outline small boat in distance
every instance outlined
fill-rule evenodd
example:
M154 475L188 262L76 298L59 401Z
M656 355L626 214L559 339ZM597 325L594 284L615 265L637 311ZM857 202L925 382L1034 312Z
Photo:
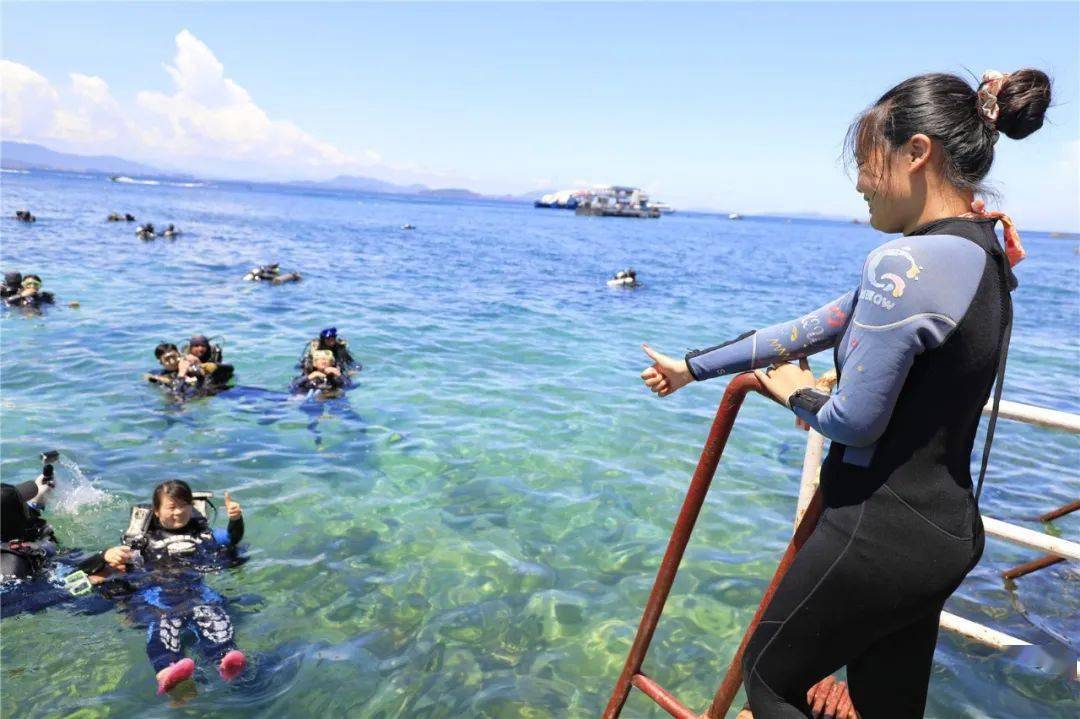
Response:
M742 215L736 212L733 212L728 215L728 219L731 220L739 220L744 219Z

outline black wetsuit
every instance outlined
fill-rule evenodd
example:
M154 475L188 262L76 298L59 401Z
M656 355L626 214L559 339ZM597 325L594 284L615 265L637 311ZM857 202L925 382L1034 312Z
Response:
M0 576L3 580L14 579L26 579L42 572L50 567L58 551L58 541L52 528L42 516L42 508L25 500L24 497L34 497L39 489L34 481L28 481L17 485L2 484L0 530ZM77 568L89 573L100 567L99 557L95 556L77 563Z
M7 305L13 307L32 307L36 308L46 304L54 304L55 300L53 293L49 292L38 292L38 293L24 296L17 293L4 298Z
M203 516L194 513L186 526L175 530L164 529L155 518L145 536L145 545L138 550L144 564L143 569L110 581L121 583L125 592L131 594L127 600L127 612L136 623L147 625L147 654L156 673L182 658L182 633L186 628L193 633L207 656L216 662L235 646L233 625L225 607L225 599L203 582L203 573L222 567L222 557L232 559L244 533L243 517L230 521L226 530L214 530Z
M751 708L758 719L810 716L805 696L810 686L845 665L853 703L864 719L923 717L941 607L982 555L984 535L970 476L971 453L982 409L992 389L1012 308L1009 292L1016 282L989 220L949 218L919 227L908 236L886 243L868 255L860 288L815 314L762 332L774 338L752 346L771 348L750 362L757 367L832 347L840 378L835 395L802 389L789 400L796 414L833 440L820 475L826 511L780 585L744 655L744 675ZM706 352L688 354L687 363L699 379L746 368L746 352L736 353L737 344L755 339L748 336ZM807 337L806 327L827 329Z

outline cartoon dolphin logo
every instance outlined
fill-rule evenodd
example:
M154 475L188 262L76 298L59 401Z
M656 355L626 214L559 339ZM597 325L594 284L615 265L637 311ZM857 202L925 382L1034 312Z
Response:
M879 280L878 267L882 261L889 257L895 257L904 260L908 265L905 275L908 279L917 280L919 275L923 268L919 266L910 252L910 246L900 248L891 248L880 250L872 255L867 265L866 276L871 285L883 291L888 292L895 298L901 297L906 289L906 282L902 277L892 272L881 273Z

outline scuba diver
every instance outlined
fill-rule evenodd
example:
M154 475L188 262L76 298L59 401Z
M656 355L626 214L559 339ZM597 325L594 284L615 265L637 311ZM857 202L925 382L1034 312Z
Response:
M174 225L170 223L161 234L164 237L174 237L183 233L174 227Z
M608 286L634 287L639 286L636 277L636 272L632 267L617 272L612 278L607 281Z
M5 300L9 297L16 295L21 291L22 275L20 271L6 272L3 277L3 283L0 287L0 298Z
M137 622L148 624L146 652L155 671L158 695L164 694L194 675L195 662L182 653L182 632L187 628L194 633L204 654L215 663L222 678L228 681L240 675L246 665L246 656L237 648L234 629L222 596L203 583L203 575L236 561L236 546L245 534L241 506L226 491L224 499L229 522L226 529L214 529L207 518L206 508L212 493L194 492L184 480L169 480L154 488L151 505L133 506L128 528L123 535L122 544L107 551L124 558L124 569L112 569L106 582L120 581L130 595L126 600L128 611Z
M314 371L313 353L318 350L327 350L331 352L336 368L350 375L363 369L361 363L352 356L348 349L346 339L338 336L337 327L330 327L322 330L318 338L311 340L305 348L297 367L305 373L309 374Z
M24 210L17 210L15 214L15 219L27 223L31 223L36 222L36 217L28 211Z
M352 384L351 378L336 367L333 352L327 349L319 349L311 352L312 370L295 379L291 384L291 390L295 393L317 393L324 397L339 396L341 391L351 388Z
M153 239L156 235L155 229L152 223L147 223L138 227L135 233L139 239L148 240Z
M39 308L45 304L53 304L55 300L53 293L40 291L42 280L37 274L28 274L22 277L19 291L14 294L7 294L10 289L7 284L9 277L13 280L16 273L8 273L5 277L5 291L4 302L10 307L24 307Z
M300 273L294 272L282 274L278 263L275 263L254 268L243 276L244 281L267 281L273 284L282 284L290 282L297 282L302 279Z
M0 483L0 509L3 515L0 527L0 574L5 583L11 580L27 580L39 575L50 567L58 551L58 542L53 529L42 516L50 495L55 489L54 463L59 459L59 452L55 450L41 453L42 471L35 479L15 485ZM121 566L115 553L107 556L103 553L85 559L77 565L79 572L64 581L73 595L83 593L78 588L87 575L93 573L106 565ZM89 585L85 584L85 591L89 592ZM5 599L5 604L10 603L10 599Z
M746 692L755 718L770 719L810 716L806 698L809 686L846 665L853 708L863 717L907 719L923 718L942 607L983 555L984 535L978 500L989 456L1013 318L1012 290L1018 285L1012 268L1026 256L1013 222L1001 212L987 212L975 197L992 165L999 133L1019 140L1041 128L1051 97L1050 78L1039 70L1025 69L1009 74L987 71L976 89L954 74L929 74L913 77L892 88L855 120L848 133L848 154L858 169L856 189L868 203L871 225L880 232L902 234L871 251L858 270L859 286L809 314L676 359L644 347L653 364L640 375L650 390L664 397L693 382L753 369L771 396L832 442L819 476L825 512L792 562L747 644L743 659ZM840 380L833 395L817 389L805 357L831 348ZM972 480L971 457L982 410L993 389L994 402L977 483ZM1004 225L1004 248L994 229L998 219Z
M233 376L233 366L221 362L222 354L220 346L212 345L204 335L195 335L189 340L189 344L182 352L172 343L160 343L155 347L154 354L160 365L160 369L143 375L145 380L159 385L172 395L179 399L191 396L204 396L214 394L227 388Z

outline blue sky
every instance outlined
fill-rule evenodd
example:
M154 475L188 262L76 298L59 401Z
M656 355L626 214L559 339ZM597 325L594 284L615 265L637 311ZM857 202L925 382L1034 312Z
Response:
M1002 138L991 179L1021 227L1080 230L1080 42L1080 3L879 4L435 4L35 4L4 2L2 9L5 108L4 138L36 139L59 149L106 152L205 174L275 178L332 176L342 172L492 192L515 192L585 183L635 183L677 206L757 211L810 211L864 217L865 206L837 161L843 135L853 115L907 76L929 71L981 74L984 69L1043 68L1055 78L1055 104L1046 127L1022 143Z

